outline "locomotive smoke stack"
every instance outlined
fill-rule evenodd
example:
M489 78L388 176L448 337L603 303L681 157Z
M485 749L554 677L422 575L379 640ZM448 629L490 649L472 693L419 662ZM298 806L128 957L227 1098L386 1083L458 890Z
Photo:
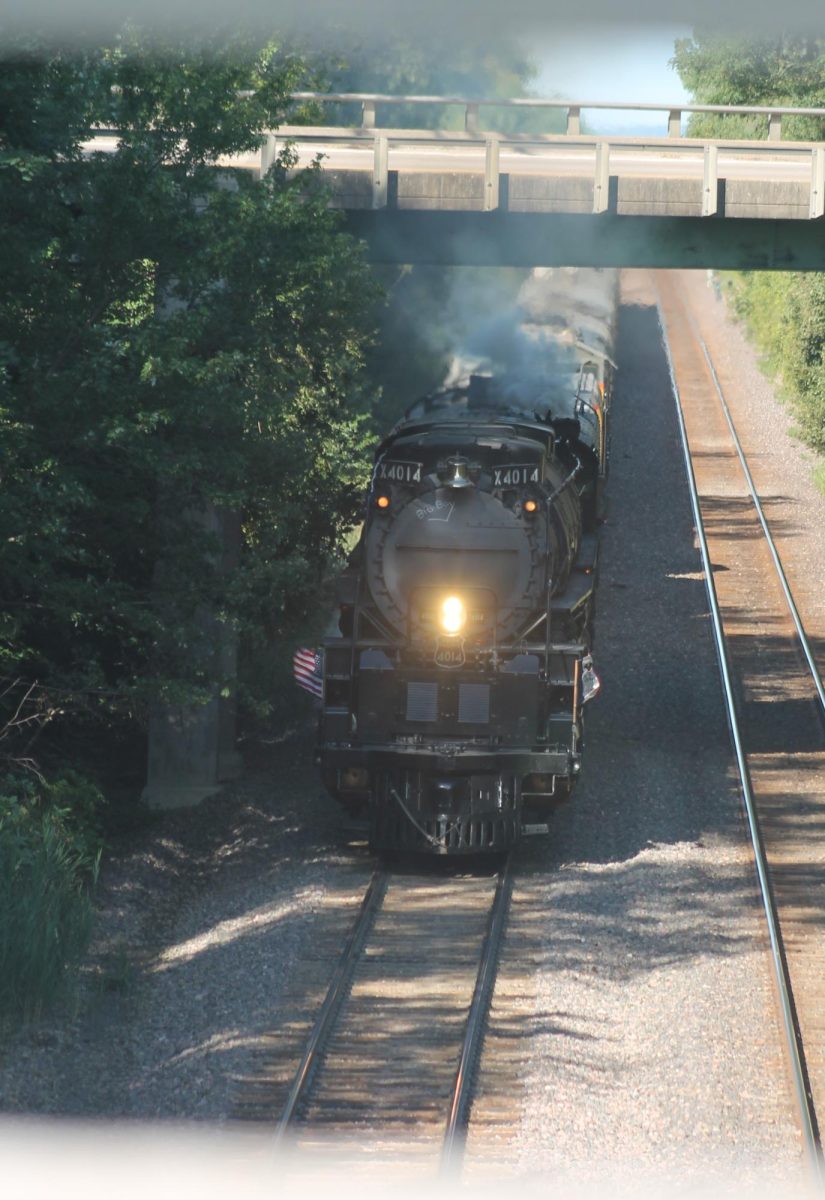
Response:
M492 379L490 375L471 374L469 380L468 401L470 405L480 405L488 402L490 398Z

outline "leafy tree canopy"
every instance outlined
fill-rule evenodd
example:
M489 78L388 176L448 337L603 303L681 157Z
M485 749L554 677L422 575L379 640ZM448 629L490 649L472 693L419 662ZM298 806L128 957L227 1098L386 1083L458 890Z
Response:
M821 455L825 453L825 286L819 273L739 273L730 277L734 308L746 323L751 336L763 354L763 367L776 378L780 388L794 409L799 435ZM676 42L674 62L686 87L699 103L825 107L825 38L816 36L732 37L697 29L693 37ZM706 136L766 137L767 129L765 118L697 116L690 121L691 132ZM783 118L783 138L822 140L825 135L825 123L817 118ZM820 483L825 479L825 470L819 469Z
M163 46L127 32L111 45L70 54L29 39L6 45L0 58L0 420L0 679L21 682L0 701L0 733L23 692L44 710L139 714L151 696L187 698L209 691L214 679L213 633L199 615L208 610L253 638L271 639L289 635L314 606L319 578L357 512L365 468L368 402L362 370L375 288L357 247L339 229L315 170L292 177L287 153L262 184L247 171L214 168L219 156L257 149L263 129L278 125L291 90L316 84L300 57L237 38L207 47ZM228 576L220 570L220 544L210 512L240 513L243 530L239 569ZM87 141L92 125L120 131L105 154Z
M767 105L807 107L825 107L825 38L795 35L736 37L698 28L691 38L677 40L673 62L685 87L690 91L697 103L731 105ZM765 117L723 117L697 114L691 120L690 131L697 136L727 136L760 138L768 135ZM825 126L822 121L814 118L786 118L783 122L783 137L820 140Z

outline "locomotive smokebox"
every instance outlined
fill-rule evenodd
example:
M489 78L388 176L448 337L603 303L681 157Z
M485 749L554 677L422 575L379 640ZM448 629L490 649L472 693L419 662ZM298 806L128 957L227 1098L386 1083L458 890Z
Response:
M366 536L365 576L372 596L384 616L399 632L408 630L414 595L424 589L445 594L485 591L494 597L499 637L509 634L542 599L545 566L535 546L536 535L517 514L491 495L468 482L457 487L443 486L411 498L407 504L400 503L389 517L372 524Z

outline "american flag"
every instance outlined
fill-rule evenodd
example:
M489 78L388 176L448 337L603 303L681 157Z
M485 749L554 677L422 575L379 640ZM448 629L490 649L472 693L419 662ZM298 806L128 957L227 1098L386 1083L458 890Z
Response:
M293 655L293 672L295 680L300 687L320 699L323 695L322 654L318 651L306 648L299 648Z

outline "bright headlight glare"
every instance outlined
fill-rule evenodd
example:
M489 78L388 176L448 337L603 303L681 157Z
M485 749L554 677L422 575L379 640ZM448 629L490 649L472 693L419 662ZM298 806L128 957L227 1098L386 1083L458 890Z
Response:
M445 634L457 634L462 630L466 622L466 608L459 596L448 596L442 601L440 615L440 622Z

